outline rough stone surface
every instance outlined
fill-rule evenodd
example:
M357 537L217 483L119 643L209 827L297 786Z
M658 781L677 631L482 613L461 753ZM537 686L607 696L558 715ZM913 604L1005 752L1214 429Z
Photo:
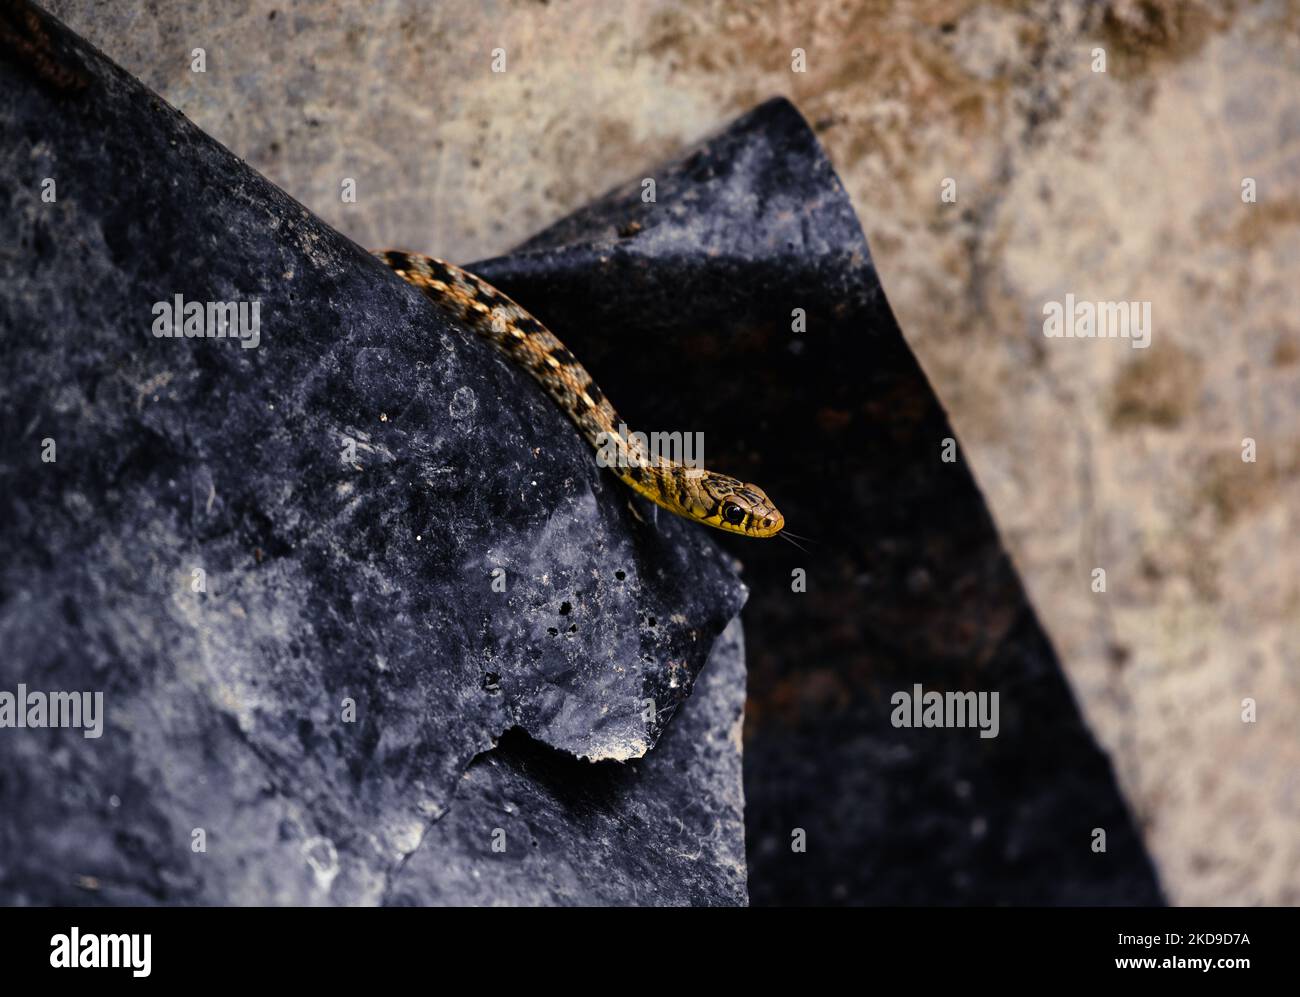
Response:
M1109 752L1173 901L1192 904L1300 903L1300 803L1297 798L1300 632L1297 426L1300 422L1300 208L1300 15L1288 0L936 0L835 4L817 0L657 0L628 4L468 4L386 0L363 4L273 0L175 5L50 0L52 8L251 163L359 243L400 243L464 261L494 255L775 93L789 96L814 126L857 208L894 310L947 412L1092 729ZM1047 343L1039 332L1043 302L1068 290L1102 299L1152 299L1157 339L1145 357L1122 344ZM748 731L756 737L761 715L824 686L753 683ZM1261 444L1258 463L1242 467L1237 448L1248 434ZM1099 599L1088 583L1094 567L1108 568L1109 596ZM1261 704L1256 725L1239 722L1244 695ZM341 178L359 179L358 203L340 202ZM207 48L209 73L190 72L189 51ZM491 74L491 48L508 48L508 72ZM1240 181L1257 179L1259 203L1241 203ZM806 49L807 73L791 73L790 50ZM958 203L939 200L944 177L957 181ZM1108 50L1108 72L1092 72L1094 46Z
M201 6L49 0L53 9L257 168L361 244L400 244L464 261L495 254L776 92L790 96L812 123L858 208L894 311L946 409L1092 729L1109 753L1172 899L1185 903L1296 903L1300 873L1294 776L1300 757L1290 718L1300 712L1300 691L1290 677L1300 650L1297 573L1294 437L1300 388L1295 219L1299 26L1293 4L1052 0L858 4L653 1L630 8L565 4L465 5L389 0L363 5L263 0ZM1148 359L1120 344L1047 344L1038 331L1043 301L1071 288L1103 298L1152 297L1160 331ZM844 711L846 692L825 673L812 682L752 677L747 732L752 742L775 711ZM968 784L926 797L941 812L963 814ZM1236 451L1244 434L1261 440L1261 463L1242 468ZM1087 583L1097 564L1108 566L1113 598L1098 599ZM1243 175L1259 179L1260 204L1243 206L1238 186ZM490 49L500 43L510 50L510 72L490 74ZM950 175L960 184L957 205L939 202L939 182ZM1239 723L1241 696L1259 699L1259 723ZM209 74L190 72L189 51L206 45ZM808 49L808 73L790 73L791 46ZM1092 47L1109 49L1110 72L1091 73ZM341 203L339 182L359 178L359 202ZM908 855L909 868L924 867L934 848Z
M388 899L394 876L446 810L466 768L508 730L584 760L632 760L650 751L745 597L730 560L699 527L640 511L531 380L446 318L359 247L329 228L100 56L49 23L25 58L10 49L0 61L0 198L8 220L0 247L0 431L6 441L0 518L0 690L103 690L107 722L99 740L75 730L0 730L0 897L8 902L373 903ZM615 819L663 821L707 802L715 815L623 848L603 889L580 894L540 870L523 882L501 882L495 902L647 900L646 870L656 869L665 902L744 902L737 745L719 751L716 733L734 729L742 665L731 639L711 701L695 710L695 738L662 765L701 764L689 781L647 763ZM188 300L260 302L260 345L248 350L235 340L155 338L153 304L180 294ZM576 760L563 770L573 793L610 782L609 770ZM525 814L557 833L566 811L538 787ZM484 794L519 792L526 772L494 791L481 761L470 783ZM41 201L42 178L56 178L57 201ZM200 828L207 850L191 849Z
M745 903L746 891L740 740L744 693L743 643L738 619L723 632L686 705L676 714L650 756L627 763L601 762L595 767L513 732L469 767L445 818L437 822L392 878L386 900L395 904L498 904L504 901L534 904L692 904ZM508 846L502 853L489 852L494 833Z

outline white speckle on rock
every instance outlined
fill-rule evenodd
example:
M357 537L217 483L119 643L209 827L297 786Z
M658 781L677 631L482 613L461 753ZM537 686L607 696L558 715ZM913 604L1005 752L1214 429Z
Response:
M452 418L458 420L466 420L471 418L477 407L477 398L475 392L467 386L463 386L454 391L449 407L449 411Z
M302 851L315 876L319 889L327 890L339 872L338 853L333 842L321 835L304 841Z

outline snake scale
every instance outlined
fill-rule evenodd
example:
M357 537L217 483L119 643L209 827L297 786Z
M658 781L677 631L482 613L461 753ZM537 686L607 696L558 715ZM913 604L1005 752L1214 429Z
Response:
M732 533L753 537L775 537L784 528L784 518L761 488L726 475L687 466L645 450L635 434L621 435L619 416L590 375L558 338L513 300L473 274L430 256L382 250L376 256L450 315L463 322L536 379L597 451L611 444L617 449L617 459L609 467L626 485L658 505L680 516Z

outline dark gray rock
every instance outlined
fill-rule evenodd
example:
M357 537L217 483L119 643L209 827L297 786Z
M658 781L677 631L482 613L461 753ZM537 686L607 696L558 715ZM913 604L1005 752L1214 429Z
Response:
M537 904L744 904L746 895L739 742L744 695L743 643L738 619L725 629L692 693L649 756L623 764L604 762L592 766L513 731L471 765L445 817L438 821L392 879L387 902L403 904L488 904L510 902Z
M470 764L512 728L512 744L594 760L636 760L653 747L745 598L732 563L702 527L633 509L627 490L595 465L590 450L538 387L355 245L331 230L54 21L6 13L9 43L0 53L0 381L0 690L101 690L107 718L101 739L73 730L0 729L0 900L5 902L374 903L391 896L442 901L744 902L737 743L717 751L718 734L734 727L742 665L733 642L677 754L611 777L608 765L574 760L562 768L563 790L531 778L511 751ZM465 827L496 826L477 811L442 824L468 766L467 807L511 795L548 842L563 839L563 793L626 783L587 814L586 832L599 837L610 820L653 828L606 854L603 883L582 890L568 879L574 856L549 858L474 894L421 861L455 827L462 870L480 854ZM261 343L153 336L153 304L184 300L258 302ZM57 201L42 201L42 179L55 179ZM686 759L703 767L679 779Z

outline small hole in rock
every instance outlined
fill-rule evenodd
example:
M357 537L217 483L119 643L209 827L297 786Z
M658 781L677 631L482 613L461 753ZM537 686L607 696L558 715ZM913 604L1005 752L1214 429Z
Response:
M620 581L625 579L626 575L624 571L620 569L621 570L616 570L615 575L616 579L620 580Z
M572 608L569 602L566 601L561 604L559 611L561 615L568 615L571 611Z

